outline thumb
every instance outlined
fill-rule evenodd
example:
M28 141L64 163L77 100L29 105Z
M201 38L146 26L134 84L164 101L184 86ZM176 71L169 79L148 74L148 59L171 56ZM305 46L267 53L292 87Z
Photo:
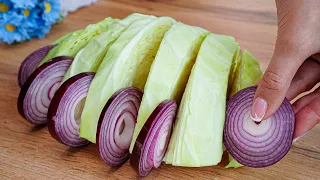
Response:
M256 121L260 121L269 117L279 108L284 99L293 77L295 73L298 69L302 62L297 60L294 62L295 57L289 56L285 57L277 56L272 58L271 62L268 67L258 85L258 86L253 103L251 114L252 119Z
M304 61L308 56L308 51L304 46L300 46L298 50L298 43L291 40L278 35L277 41L275 47L274 53L270 63L258 85L258 86L253 103L251 114L252 119L256 121L260 121L269 117L277 110L283 101L287 93L288 89L295 74Z
M307 10L313 6L300 0L292 1L276 0L278 19L279 19L278 28L278 34L274 52L271 61L258 85L251 111L251 116L253 120L260 121L269 117L276 112L283 101L293 78L295 74L304 61L311 55L316 53L317 47L314 46L317 38L315 28L312 29L314 22L309 20L313 12Z

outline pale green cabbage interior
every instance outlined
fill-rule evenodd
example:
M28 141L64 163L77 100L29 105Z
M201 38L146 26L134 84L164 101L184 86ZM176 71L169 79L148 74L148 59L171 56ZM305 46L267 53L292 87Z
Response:
M195 167L217 165L221 160L223 152L223 132L225 117L225 111L227 95L228 82L228 78L233 58L235 53L239 47L232 37L213 34L209 34L202 44L197 57L195 64L192 69L179 109L173 131L170 141L168 150L166 154L165 163L180 166Z
M138 21L131 24L110 47L99 68L90 86L87 98L81 117L80 132L80 136L94 143L96 142L96 138L97 124L102 110L109 98L117 91L122 88L133 86L143 90L149 71L151 65L158 50L159 46L166 31L175 23L174 19L167 17L156 18L151 16Z
M103 32L99 35L91 39L87 45L77 53L70 67L66 73L61 83L62 83L71 77L83 72L96 72L98 69L109 48L118 38L125 29L132 23L138 20L148 17L143 15L134 13L128 16L122 20L113 22L108 28L105 32Z
M112 23L119 20L117 20L110 17L103 19L102 21L95 24L91 24L87 26L84 30L79 30L69 35L67 33L66 37L57 40L55 43L58 43L57 46L50 50L46 57L40 62L39 66L51 59L58 56L67 56L72 57L74 58L79 51L86 46L89 41L94 37L98 35L107 30Z
M130 147L130 152L132 152L134 144L139 133L149 116L158 104L167 99L174 99L179 103L186 85L189 76L201 44L208 32L202 28L189 26L179 22L171 27L165 35L159 49L151 68L144 90L144 95L140 106L136 125Z

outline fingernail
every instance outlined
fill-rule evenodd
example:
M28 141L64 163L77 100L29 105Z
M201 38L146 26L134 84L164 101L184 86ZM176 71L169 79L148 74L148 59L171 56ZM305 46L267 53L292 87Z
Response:
M302 135L294 139L293 138L293 143L297 141L303 137L307 134L307 132Z
M257 98L256 98L253 104L251 112L251 119L257 122L261 122L261 121L265 115L267 110L268 105L266 101L263 99L259 97Z

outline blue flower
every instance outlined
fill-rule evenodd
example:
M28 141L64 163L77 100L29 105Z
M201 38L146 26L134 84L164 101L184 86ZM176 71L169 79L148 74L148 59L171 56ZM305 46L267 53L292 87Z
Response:
M30 39L30 37L25 29L20 26L23 18L20 14L19 16L16 12L10 12L3 14L2 18L0 18L0 41L3 41L9 44L11 44L15 42L19 42L24 41L28 39Z
M43 9L42 18L48 26L49 25L56 23L57 21L60 17L60 13L61 9L60 5L60 1L56 0L43 0L43 2L41 2L41 6Z
M10 0L0 0L0 18L2 17L4 13L8 12L12 7L12 4Z
M45 21L42 19L37 19L36 22L36 27L31 28L28 30L28 34L29 32L30 36L40 38L44 38L46 34L48 34L51 28L51 25L46 25Z
M11 0L14 6L14 8L29 9L34 8L38 2L38 0Z
M34 9L22 9L20 10L20 14L24 15L23 16L22 25L23 23L24 27L32 27L37 26L36 20L40 18L40 16L39 15L41 10L37 8L32 8Z

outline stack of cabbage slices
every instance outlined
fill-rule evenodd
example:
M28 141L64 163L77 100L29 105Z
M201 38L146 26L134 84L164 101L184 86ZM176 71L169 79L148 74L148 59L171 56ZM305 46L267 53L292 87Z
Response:
M81 116L79 136L95 144L96 142L97 125L101 111L108 100L119 89L132 86L138 88L144 93L138 113L137 122L134 129L130 149L131 153L138 135L150 115L157 105L163 101L169 99L174 99L179 107L175 121L167 152L163 160L166 164L193 167L217 165L221 160L224 149L223 144L223 131L225 118L226 102L230 96L242 89L255 84L260 78L262 74L259 64L253 56L246 50L241 50L239 45L233 37L211 33L203 28L187 25L168 17L157 17L149 15L134 13L121 20L117 19L107 18L95 24L91 24L84 29L67 34L54 42L55 46L41 61L40 65L57 56L69 56L74 58L73 62L63 78L62 82L73 76L83 72L97 72L91 83ZM229 167L237 167L242 166L230 157Z

